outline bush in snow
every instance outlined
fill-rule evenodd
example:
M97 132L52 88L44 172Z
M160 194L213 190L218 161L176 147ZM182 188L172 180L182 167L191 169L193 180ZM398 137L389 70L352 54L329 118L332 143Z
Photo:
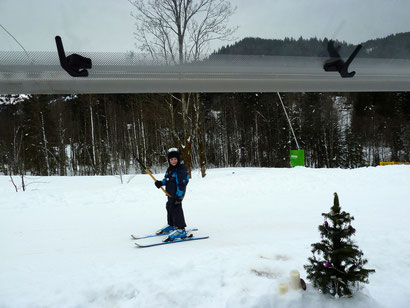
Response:
M376 271L375 270L362 268L367 263L367 259L362 259L363 253L354 242L351 238L355 233L355 228L350 224L355 218L345 211L341 212L338 197L334 192L334 203L329 213L321 213L325 218L324 224L319 226L319 231L321 235L322 241L311 245L313 256L308 259L309 264L304 266L308 274L307 277L312 283L314 287L319 289L323 293L338 297L352 295L360 283L368 283L368 274Z

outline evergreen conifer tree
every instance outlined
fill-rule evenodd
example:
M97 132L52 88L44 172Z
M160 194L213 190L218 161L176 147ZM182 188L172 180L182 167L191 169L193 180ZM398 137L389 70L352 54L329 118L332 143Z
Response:
M368 274L376 271L375 270L362 268L368 261L362 258L363 253L354 242L351 238L355 233L355 228L350 224L355 218L348 213L342 210L339 204L338 194L334 193L334 204L329 213L322 213L325 219L325 223L318 228L322 238L322 242L311 244L313 256L308 259L310 264L304 266L308 274L307 277L312 282L313 286L325 294L330 294L337 297L344 296L349 296L353 294L359 283L368 283Z

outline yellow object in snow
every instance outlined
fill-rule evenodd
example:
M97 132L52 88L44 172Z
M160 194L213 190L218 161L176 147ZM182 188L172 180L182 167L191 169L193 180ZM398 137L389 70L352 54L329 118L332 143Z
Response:
M391 161L393 162L380 162L380 166L389 165L410 165L410 162L397 162Z

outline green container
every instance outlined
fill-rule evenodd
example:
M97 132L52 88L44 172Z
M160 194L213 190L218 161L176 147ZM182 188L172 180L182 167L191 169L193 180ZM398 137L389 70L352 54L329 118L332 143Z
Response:
M290 163L292 167L299 166L305 166L305 159L304 150L290 150Z

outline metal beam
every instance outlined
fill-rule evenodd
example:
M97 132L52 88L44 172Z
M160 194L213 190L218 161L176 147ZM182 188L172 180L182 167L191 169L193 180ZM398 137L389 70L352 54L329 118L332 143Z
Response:
M372 91L410 91L410 60L405 60L358 58L351 64L351 69L357 72L353 78L341 78L337 72L325 72L322 67L327 58L301 57L259 56L214 56L207 60L193 64L177 65L168 65L143 59L136 59L132 54L120 53L88 53L84 55L93 59L93 66L88 77L71 77L60 67L56 53L31 53L31 60L18 52L10 53L0 52L0 94L58 94L81 93L152 93L205 92L349 92Z

